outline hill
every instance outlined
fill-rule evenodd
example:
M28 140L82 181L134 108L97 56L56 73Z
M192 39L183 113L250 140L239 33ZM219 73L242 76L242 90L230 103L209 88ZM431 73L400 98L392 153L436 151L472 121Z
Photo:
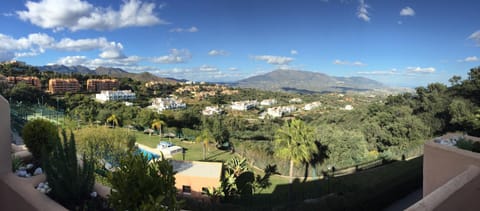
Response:
M291 70L277 70L264 74L255 76L241 80L232 85L243 88L253 88L274 91L288 91L304 93L319 92L339 92L362 91L367 91L377 89L386 88L386 86L377 81L362 77L334 77L321 73L305 71Z
M147 72L137 73L131 73L119 68L103 67L98 67L93 70L88 68L84 66L75 66L53 65L47 65L38 67L40 71L52 71L62 73L75 73L84 74L103 75L107 75L111 77L120 78L128 77L137 80L144 82L151 81L159 81L167 83L176 83L180 81L168 78L163 78L159 77Z

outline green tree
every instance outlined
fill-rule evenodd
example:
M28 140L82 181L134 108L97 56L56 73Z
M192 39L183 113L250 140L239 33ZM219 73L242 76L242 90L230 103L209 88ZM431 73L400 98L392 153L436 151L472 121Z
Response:
M84 200L90 198L90 193L92 192L95 181L94 174L94 162L91 156L87 156L83 154L81 163L78 162L75 140L73 133L70 133L70 138L68 139L65 130L62 130L63 144L57 138L51 156L46 156L43 162L47 177L47 181L52 189L51 196L69 209L76 210L78 206L82 206Z
M166 124L163 120L157 119L153 121L151 125L152 129L157 130L160 137L161 140L162 132L162 127L165 127L166 125Z
M106 120L106 123L110 123L114 128L119 125L119 120L115 114L110 115Z
M293 177L294 163L299 163L307 165L309 161L313 158L313 155L319 151L315 143L315 136L313 128L307 125L301 120L296 119L294 120L285 122L284 126L277 131L274 142L275 146L275 154L279 157L285 158L290 160L289 175L291 184L293 181Z
M202 143L203 149L203 160L206 160L206 153L208 149L208 145L210 141L210 140L214 140L214 138L210 132L209 131L209 130L204 129L200 134L200 135L195 138L195 142L200 143Z
M26 146L27 146L30 152L32 153L33 157L40 161L43 159L42 151L48 154L52 151L55 145L55 142L59 139L57 126L56 126L51 122L47 120L38 118L27 122L23 128L22 133L22 137Z
M112 207L116 210L129 210L146 209L150 208L154 210L179 210L179 204L176 199L177 189L176 191L174 173L172 165L166 159L157 159L149 161L147 157L140 154L129 154L121 160L119 169L111 173L108 178L112 186L111 194L108 199Z

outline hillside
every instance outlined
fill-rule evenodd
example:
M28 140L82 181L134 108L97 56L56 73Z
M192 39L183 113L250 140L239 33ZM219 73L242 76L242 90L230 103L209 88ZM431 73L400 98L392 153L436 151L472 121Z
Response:
M377 81L362 77L334 77L321 73L305 71L289 70L276 70L265 74L255 76L235 82L234 86L245 88L254 88L273 91L288 91L305 93L316 92L338 92L361 91L365 91L387 87Z
M167 78L163 78L159 77L147 72L137 73L131 73L119 68L103 67L98 67L93 70L88 68L84 66L75 66L53 65L49 65L45 66L41 66L37 68L42 71L52 71L62 73L73 73L86 74L103 75L107 75L113 77L119 78L126 77L145 82L148 81L161 81L167 83L177 83L178 81L174 79Z

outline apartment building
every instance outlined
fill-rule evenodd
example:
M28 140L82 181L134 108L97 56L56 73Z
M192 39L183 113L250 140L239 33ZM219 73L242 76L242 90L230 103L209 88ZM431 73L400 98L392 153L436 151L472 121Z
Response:
M119 81L116 79L88 79L87 82L87 91L90 92L99 92L105 90L111 90L118 89L119 85Z
M24 83L32 86L38 89L41 89L41 83L39 79L40 78L28 76L8 76L6 80L9 85L13 86L19 83Z
M100 94L96 94L96 99L102 102L111 101L131 100L137 99L135 93L130 90L120 90L116 91L108 90L102 90Z
M77 79L71 78L64 79L56 78L54 79L50 79L49 82L49 86L48 91L53 94L63 93L70 92L75 93L79 91L80 91L81 86Z
M250 101L242 101L232 102L231 109L233 110L246 111L255 108L258 104L257 100L252 100Z
M181 109L186 108L186 104L181 100L179 100L172 98L154 98L152 102L152 105L148 107L155 110L156 110L159 112L164 110Z

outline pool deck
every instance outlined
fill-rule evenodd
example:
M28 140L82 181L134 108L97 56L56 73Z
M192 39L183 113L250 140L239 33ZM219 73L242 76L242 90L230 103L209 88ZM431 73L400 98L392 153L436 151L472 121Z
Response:
M136 142L136 146L138 146L138 148L160 156L162 153L161 151L155 148L149 147L145 145L137 143ZM163 153L165 159L169 159L172 158L171 154L165 153Z

